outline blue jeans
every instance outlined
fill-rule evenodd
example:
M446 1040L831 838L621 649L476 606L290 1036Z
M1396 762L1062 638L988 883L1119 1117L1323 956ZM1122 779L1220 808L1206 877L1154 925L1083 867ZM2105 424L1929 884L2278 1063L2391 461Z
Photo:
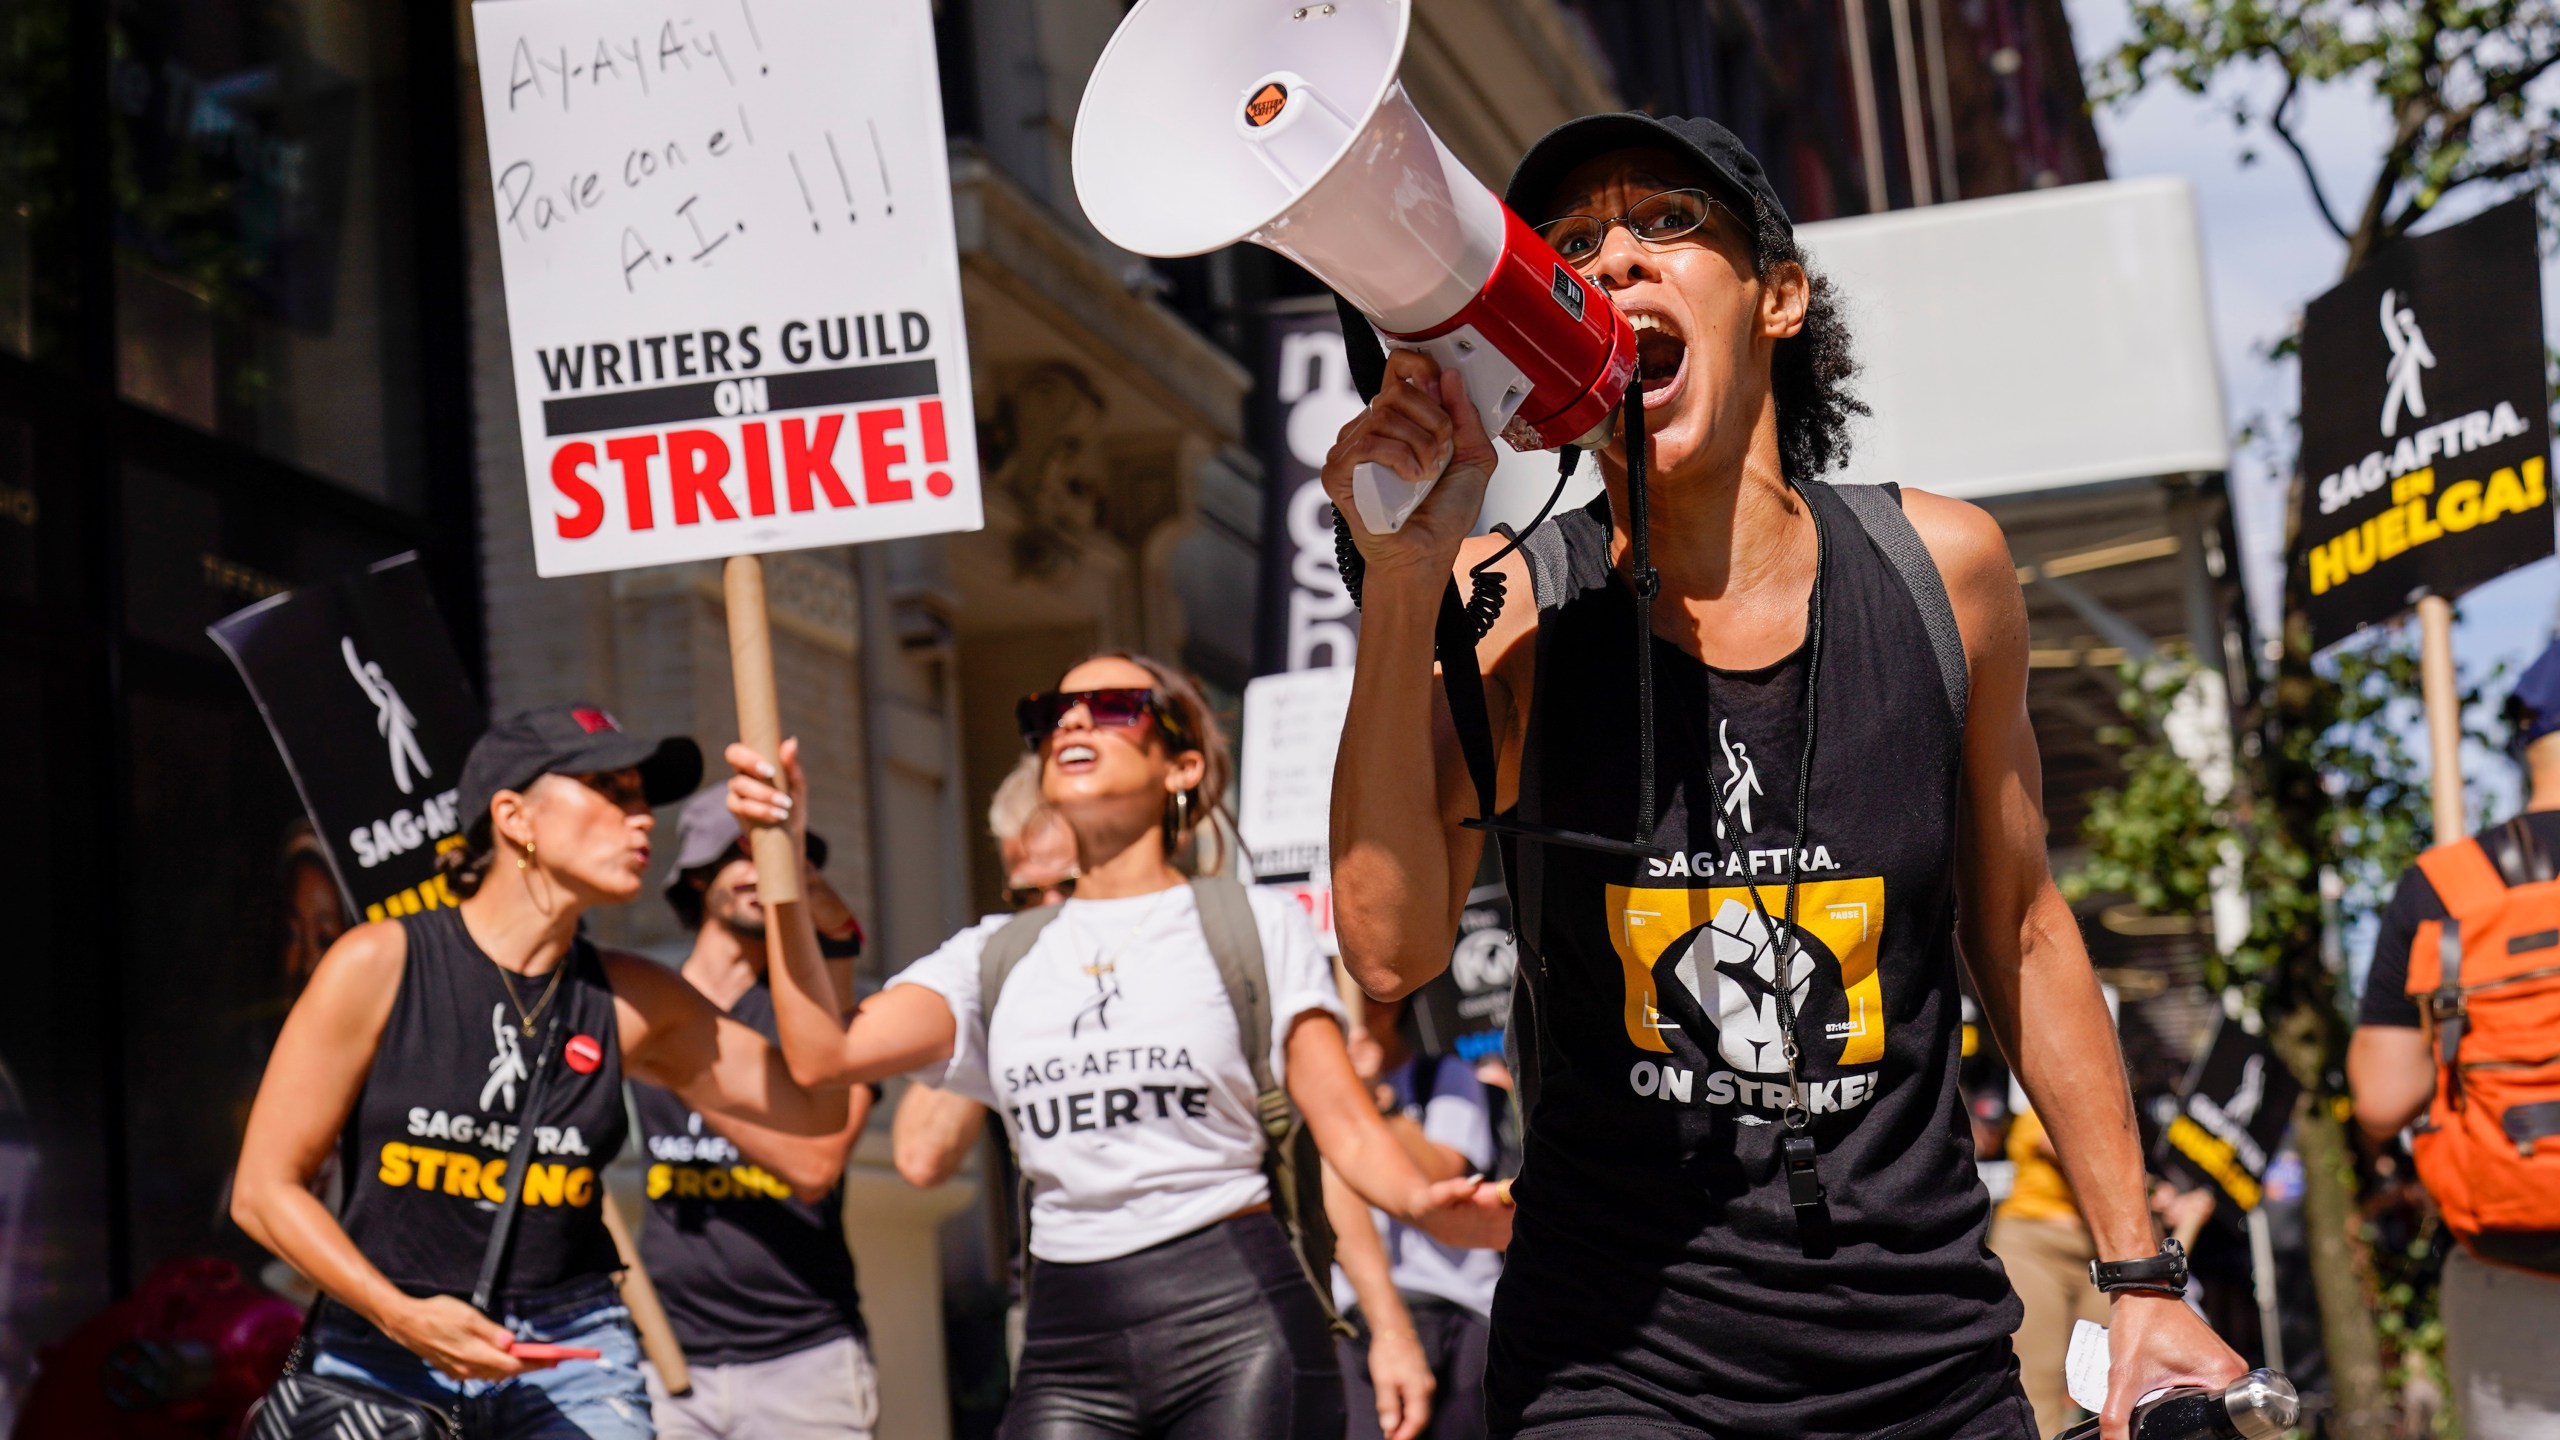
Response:
M598 1349L601 1359L567 1361L506 1381L454 1380L340 1306L325 1306L313 1334L311 1368L314 1374L356 1380L458 1414L466 1440L654 1440L655 1433L632 1320L608 1279L573 1285L513 1308L501 1320L519 1339Z

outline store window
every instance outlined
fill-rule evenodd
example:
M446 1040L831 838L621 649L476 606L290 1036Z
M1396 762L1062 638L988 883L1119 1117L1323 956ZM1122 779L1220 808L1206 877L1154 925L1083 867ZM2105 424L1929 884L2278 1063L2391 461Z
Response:
M59 167L63 156L61 103L66 79L68 15L65 0L0 0L0 353L30 356L39 350L39 315L47 308L38 288L48 278L37 262L40 235L58 221L69 191Z
M119 385L126 398L393 504L415 509L419 488L414 169L407 153L408 96L400 27L404 7L351 0L126 0L115 8L110 76L116 194L116 331Z

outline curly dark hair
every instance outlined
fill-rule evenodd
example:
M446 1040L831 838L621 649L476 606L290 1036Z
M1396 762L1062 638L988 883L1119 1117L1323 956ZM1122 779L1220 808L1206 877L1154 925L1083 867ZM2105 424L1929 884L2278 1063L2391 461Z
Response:
M1849 385L1859 371L1841 295L1835 285L1807 262L1790 229L1769 208L1755 203L1754 268L1756 277L1765 282L1779 264L1794 263L1804 270L1808 283L1808 303L1801 331L1777 342L1772 361L1771 384L1776 407L1782 473L1792 482L1808 482L1847 463L1851 447L1848 430L1852 417L1872 413Z

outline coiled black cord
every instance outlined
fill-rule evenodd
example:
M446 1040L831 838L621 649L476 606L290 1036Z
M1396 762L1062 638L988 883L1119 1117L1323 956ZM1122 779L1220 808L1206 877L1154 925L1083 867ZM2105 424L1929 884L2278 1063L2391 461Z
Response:
M1508 544L1469 570L1470 594L1464 606L1473 639L1481 640L1497 621L1507 600L1507 579L1496 567L1519 548L1525 538L1547 520L1576 470L1581 452L1576 446L1566 446L1561 449L1558 478L1547 499L1530 522L1512 534ZM1337 506L1333 520L1337 568L1356 609L1361 605L1366 563L1353 538L1345 515Z

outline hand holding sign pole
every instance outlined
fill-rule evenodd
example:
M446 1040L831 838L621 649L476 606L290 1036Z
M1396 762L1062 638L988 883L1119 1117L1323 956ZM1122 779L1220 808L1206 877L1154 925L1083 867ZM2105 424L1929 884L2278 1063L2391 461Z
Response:
M930 0L879 0L859 6L804 0L674 0L641 14L620 0L479 0L473 14L538 574L547 577L721 558L742 740L778 762L778 700L760 554L979 528L982 518L958 262ZM777 827L750 835L765 902L798 898L800 862Z

